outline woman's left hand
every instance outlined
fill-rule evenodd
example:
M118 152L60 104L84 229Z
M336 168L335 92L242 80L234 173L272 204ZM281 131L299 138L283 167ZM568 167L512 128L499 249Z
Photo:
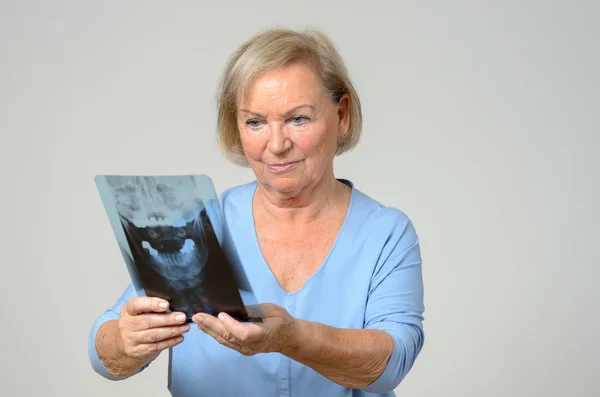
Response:
M288 313L286 309L274 304L266 303L260 305L265 321L261 323L241 323L225 313L220 313L218 318L204 313L199 313L193 316L192 320L197 324L199 329L211 336L220 344L235 350L246 356L254 355L259 353L280 352L284 349L288 349L294 346L297 340L296 327L297 320Z

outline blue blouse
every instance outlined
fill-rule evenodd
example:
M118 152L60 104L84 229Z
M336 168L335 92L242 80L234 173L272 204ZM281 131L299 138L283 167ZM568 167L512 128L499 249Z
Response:
M358 190L350 181L341 180L352 188L350 207L338 236L326 259L300 290L290 293L283 291L263 258L258 242L253 222L252 199L257 185L256 181L226 190L219 198L227 226L254 293L259 302L272 302L285 308L292 316L341 328L383 329L392 336L394 343L393 353L382 375L365 389L349 389L332 382L315 371L279 353L260 354L248 357L225 347L192 325L183 342L169 350L168 389L174 397L221 396L302 396L355 397L375 394L381 396L395 396L394 390L410 370L424 343L423 322L424 307L421 256L418 237L409 218L400 210L385 206ZM131 283L114 305L103 313L94 323L89 336L88 351L92 366L96 372L108 379L115 380L97 356L94 343L98 328L107 320L118 319L120 306L136 293Z

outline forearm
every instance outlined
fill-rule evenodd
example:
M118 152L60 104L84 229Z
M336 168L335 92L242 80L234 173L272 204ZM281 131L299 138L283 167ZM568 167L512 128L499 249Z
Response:
M137 372L146 362L128 356L124 353L117 320L110 320L103 324L98 330L95 342L96 351L100 359L112 375L118 378L123 378L131 375Z
M358 389L366 387L378 378L383 372L393 351L394 345L393 340L389 334L380 330L354 329L342 329L304 320L296 320L294 336L294 340L283 348L283 354L309 367L334 382L346 387Z

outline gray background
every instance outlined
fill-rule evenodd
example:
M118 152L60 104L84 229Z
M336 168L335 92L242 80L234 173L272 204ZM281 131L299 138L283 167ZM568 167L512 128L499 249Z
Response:
M180 1L0 1L0 114L3 224L0 233L2 277L0 394L8 396L166 396L166 354L140 376L115 384L92 373L86 354L87 335L94 319L119 296L129 279L93 182L97 173L210 173L218 191L251 180L251 172L228 163L216 148L214 95L218 76L228 54L257 30L277 24L293 27L319 26L334 39L346 61L365 107L364 139L356 150L337 159L336 175L353 180L358 188L384 203L404 210L413 219L422 242L426 293L425 348L398 392L403 396L598 396L598 343L599 220L599 56L598 2L571 1L424 2L343 2L307 1L285 5L282 1L218 2Z

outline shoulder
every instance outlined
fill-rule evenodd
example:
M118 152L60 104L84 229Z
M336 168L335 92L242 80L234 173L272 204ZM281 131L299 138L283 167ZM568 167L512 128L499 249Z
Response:
M247 200L252 198L256 182L251 182L249 183L243 184L232 187L225 190L214 199L208 200L204 203L208 211L216 216L216 213L226 213L233 207L239 208L248 202Z
M401 209L380 202L359 191L355 191L354 211L359 214L355 216L353 239L355 245L360 247L364 251L374 254L371 271L371 284L372 288L381 284L389 275L396 273L400 278L393 282L403 283L407 280L415 285L420 283L420 271L422 263L420 240L411 218Z
M384 204L368 195L355 187L354 186L352 209L353 215L367 232L369 234L374 233L378 235L385 235L389 237L411 237L406 234L414 234L413 238L416 238L416 232L411 218L402 210L396 207Z
M386 205L355 188L350 216L348 220L349 237L352 244L365 252L369 252L376 256L373 262L373 275L386 274L399 267L404 266L408 263L421 263L421 249L418 235L411 219L404 211L394 206Z
M250 182L231 187L223 191L219 196L219 201L221 205L224 209L229 206L236 205L240 205L247 202L247 200L252 198L254 191L256 187L256 181Z
M224 190L211 204L213 208L213 212L217 213L223 224L225 224L231 229L242 227L246 227L251 223L252 217L247 214L251 214L251 205L254 192L256 185L256 181L238 185Z

